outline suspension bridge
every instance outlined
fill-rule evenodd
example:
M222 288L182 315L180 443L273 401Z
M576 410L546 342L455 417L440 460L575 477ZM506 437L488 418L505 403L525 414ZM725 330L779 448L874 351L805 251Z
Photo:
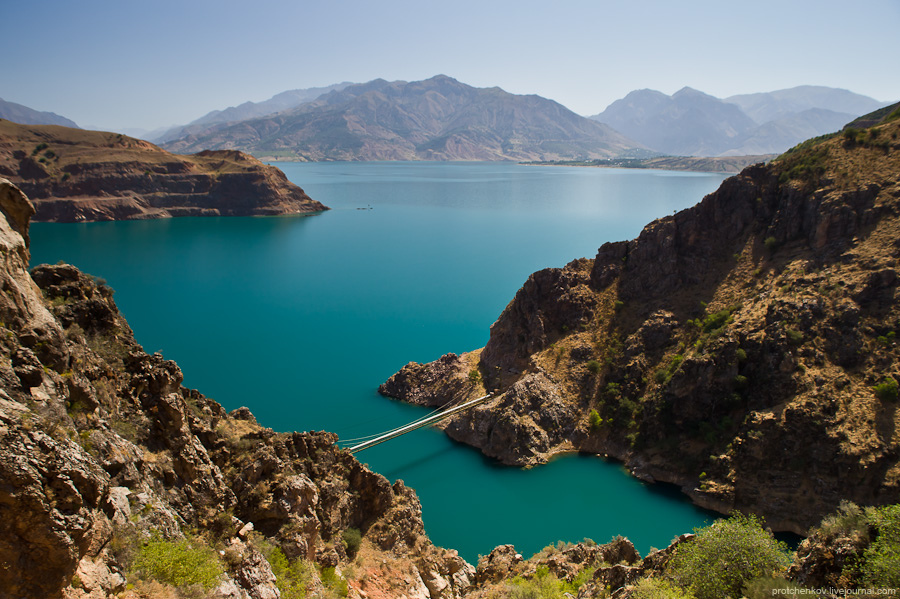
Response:
M453 402L448 402L433 412L410 423L386 432L355 439L341 440L340 444L351 444L343 447L352 454L385 442L407 433L430 425L483 403L494 397L493 392L488 394L452 407L447 407Z

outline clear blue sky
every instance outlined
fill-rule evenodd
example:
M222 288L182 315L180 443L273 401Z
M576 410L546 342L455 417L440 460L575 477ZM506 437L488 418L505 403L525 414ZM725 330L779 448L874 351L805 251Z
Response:
M460 0L442 3L400 0L299 0L289 1L181 0L44 0L40 2L2 0L4 28L0 41L0 98L70 117L80 125L110 129L153 128L189 122L211 110L266 99L282 91L347 81L363 82L378 78L413 81L443 73L476 87L498 86L510 92L546 96L583 115L595 114L633 89L653 88L670 94L687 85L719 97L811 84L844 88L883 101L900 100L900 0L757 0L753 2L716 1Z

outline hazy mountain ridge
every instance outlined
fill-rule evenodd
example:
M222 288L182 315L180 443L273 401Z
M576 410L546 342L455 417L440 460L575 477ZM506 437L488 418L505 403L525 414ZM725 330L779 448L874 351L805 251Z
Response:
M810 86L806 85L792 88L763 93L736 95L724 99L725 102L738 105L746 114L759 124L783 118L791 114L803 112L808 109L816 108L859 116L876 110L885 104L868 97L853 93L848 90L821 86Z
M53 112L38 111L26 106L16 103L7 101L0 98L0 118L26 125L59 125L78 129L78 125L74 122Z
M686 87L670 96L651 90L637 90L610 105L604 112L591 118L606 123L623 134L661 152L676 155L718 155L733 147L734 142L756 125L739 107L724 102L710 95Z
M694 156L728 156L781 153L806 139L838 130L853 118L881 107L885 104L846 90L815 86L800 86L794 88L763 93L732 96L723 100L686 87L670 96L654 90L638 90L613 103L603 112L590 118L608 124L618 131L652 149L666 154Z
M186 125L170 128L154 135L148 135L149 140L158 143L169 141L194 133L202 131L211 125L221 123L231 123L265 116L293 108L302 104L313 101L319 97L332 91L338 91L354 84L348 81L324 87L318 87L290 90L277 94L267 100L259 102L248 101L236 106L229 107L221 110L214 110Z
M497 88L474 88L442 75L423 81L412 82L376 80L329 93L312 102L268 117L212 127L206 131L164 144L168 150L191 153L197 149L242 149L263 157L308 160L545 160L573 158L593 159L620 155L641 147L606 126L582 117L553 101L534 95L514 95Z

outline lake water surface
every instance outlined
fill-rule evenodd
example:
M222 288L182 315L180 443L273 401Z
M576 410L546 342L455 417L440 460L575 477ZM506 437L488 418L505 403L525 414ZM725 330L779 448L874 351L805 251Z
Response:
M186 386L197 388L229 409L247 405L263 425L279 430L331 430L348 439L387 430L429 412L377 396L378 385L409 361L428 362L447 352L462 352L484 346L491 325L531 272L595 254L602 242L634 238L650 220L697 203L724 179L723 175L639 170L523 166L504 163L381 163L279 163L290 179L333 210L315 216L270 218L188 218L152 221L31 225L33 263L65 261L106 280L116 291L116 301L147 352L161 351L183 368ZM568 456L527 471L500 466L432 429L422 429L357 455L392 481L401 478L420 494L427 533L436 544L457 549L471 563L500 543L512 543L526 556L557 540L576 541L588 537L603 543L619 533L630 538L643 554L711 518L670 490L646 485L626 475L619 465L594 457Z

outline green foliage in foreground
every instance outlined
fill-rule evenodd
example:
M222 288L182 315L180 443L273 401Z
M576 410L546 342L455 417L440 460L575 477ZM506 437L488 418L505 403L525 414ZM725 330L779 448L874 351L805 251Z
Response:
M865 551L862 564L863 584L868 587L875 588L900 588L900 504L876 508L868 508L866 511L871 523L875 525L878 531L875 539Z
M348 597L349 590L347 582L336 573L335 568L331 567L326 567L321 570L320 577L323 584L330 592L340 597Z
M528 579L518 576L508 582L503 596L508 599L564 599L567 594L576 595L580 587L589 580L594 570L586 567L571 583L559 579L545 566L539 566L532 578Z
M664 579L652 578L645 578L636 583L631 599L694 599L693 595L669 581Z
M133 570L142 577L151 579L177 587L187 587L200 584L206 591L212 589L219 581L224 572L223 566L219 560L218 555L212 548L185 540L169 541L156 538L139 549L132 566Z
M309 562L302 560L289 561L280 548L274 548L266 555L276 579L276 585L280 592L282 599L304 599L307 595L306 590L314 576L314 566Z
M751 580L772 574L786 568L791 563L786 544L776 541L771 533L763 528L759 518L734 513L729 519L718 521L707 527L695 530L696 534L693 540L680 546L671 566L673 578L683 587L690 590L699 599L719 599L725 597L740 598L744 585Z
M900 588L900 504L878 507L861 507L849 501L843 501L836 512L824 518L816 532L827 540L845 537L854 542L867 547L854 563L843 571L848 579L858 581L863 588Z

